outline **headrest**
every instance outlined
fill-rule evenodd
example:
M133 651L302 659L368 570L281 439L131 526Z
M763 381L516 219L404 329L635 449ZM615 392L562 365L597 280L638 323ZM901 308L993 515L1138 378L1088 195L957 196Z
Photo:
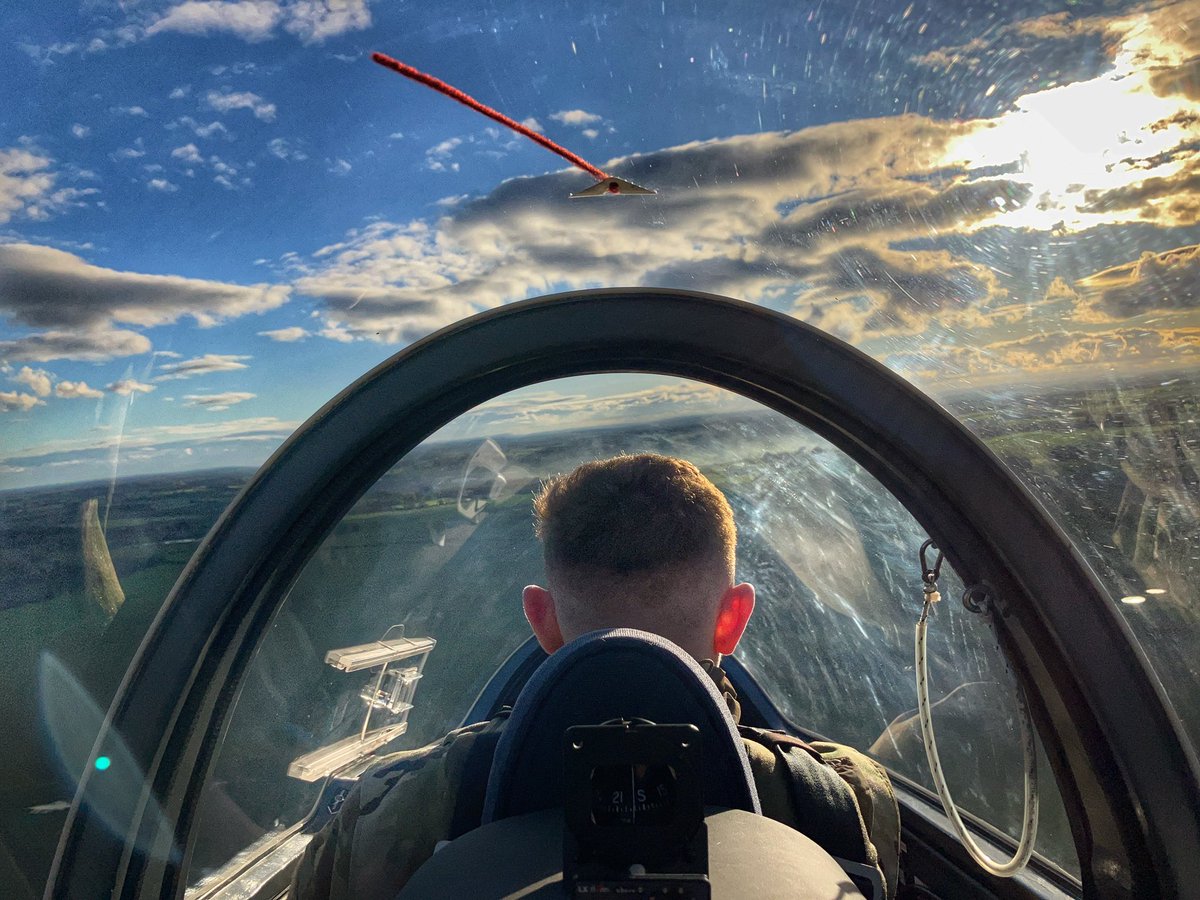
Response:
M700 730L706 805L761 813L746 751L725 701L712 680L690 655L663 637L632 629L612 629L589 632L558 650L534 673L520 694L495 750L482 817L483 823L563 805L563 735L570 726L599 724L615 719L645 719L658 724L693 724Z

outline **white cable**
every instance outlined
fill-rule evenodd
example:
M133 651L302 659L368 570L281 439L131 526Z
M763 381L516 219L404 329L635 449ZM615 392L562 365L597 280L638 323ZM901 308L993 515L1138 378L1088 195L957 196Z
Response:
M996 877L1013 877L1025 867L1034 849L1038 822L1037 757L1032 725L1023 694L1018 686L1017 699L1025 766L1024 777L1024 813L1020 839L1014 856L1006 862L998 862L987 855L971 836L954 803L941 766L934 733L928 684L926 643L927 620L934 598L927 593L923 610L917 625L915 646L918 710L922 734L933 781L945 812L964 847L980 867Z

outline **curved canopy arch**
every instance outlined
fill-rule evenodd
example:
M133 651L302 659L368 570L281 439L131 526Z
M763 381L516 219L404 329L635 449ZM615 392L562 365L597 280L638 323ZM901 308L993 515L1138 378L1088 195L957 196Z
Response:
M118 896L157 896L179 892L188 836L197 800L245 664L304 561L342 514L397 459L458 414L505 391L558 377L601 372L650 372L692 378L734 391L803 423L854 458L900 500L939 544L966 580L991 584L1002 605L999 633L1027 693L1070 812L1080 826L1075 835L1086 882L1098 889L1171 894L1200 879L1200 786L1197 763L1147 662L1104 591L1062 532L988 449L929 398L864 354L794 319L748 304L694 292L628 289L580 292L527 301L460 322L407 348L354 383L320 410L273 455L210 532L176 585L125 678L92 756L114 756L120 742L143 773L149 791L103 822L91 803L97 779L85 775L64 832L49 890L52 897L90 896L97 879L112 880Z

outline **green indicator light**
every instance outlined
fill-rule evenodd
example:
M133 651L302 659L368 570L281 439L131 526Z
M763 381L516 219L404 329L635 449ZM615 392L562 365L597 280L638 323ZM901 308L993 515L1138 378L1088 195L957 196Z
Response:
M111 761L109 757L105 756L100 756L95 761L94 766L99 771L106 771L111 765Z

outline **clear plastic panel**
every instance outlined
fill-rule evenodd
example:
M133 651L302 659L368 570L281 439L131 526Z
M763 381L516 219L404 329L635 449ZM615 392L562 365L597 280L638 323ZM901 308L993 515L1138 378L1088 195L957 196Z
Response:
M1200 630L1197 626L1200 593L1200 378L1194 366L1173 375L1154 378L1111 375L1104 383L1035 390L1022 387L950 396L943 401L996 451L1065 529L1108 589L1143 647L1193 743L1200 735Z

